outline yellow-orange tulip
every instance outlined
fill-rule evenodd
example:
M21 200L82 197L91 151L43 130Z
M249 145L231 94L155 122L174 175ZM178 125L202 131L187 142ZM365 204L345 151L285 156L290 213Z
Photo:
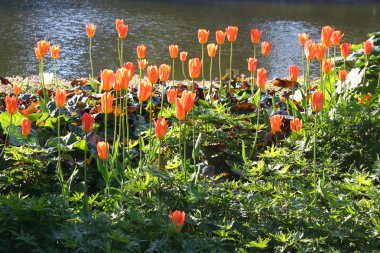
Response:
M318 61L322 61L325 57L325 53L326 49L325 45L322 43L319 43L315 44L315 55Z
M42 55L40 49L36 47L35 49L34 47L36 59L39 61L41 60L43 56Z
M177 96L176 101L176 118L181 121L185 120L186 116L186 111L185 113L184 107L180 99Z
M200 44L206 44L208 39L209 33L209 31L204 29L199 29L198 32L198 39Z
M169 215L171 220L173 221L177 228L177 231L180 231L185 222L185 218L186 218L185 212L176 210L173 214L171 211Z
M231 42L235 42L237 38L238 28L239 27L233 26L228 26L226 29L226 33L227 39Z
M169 53L171 58L174 59L178 57L179 49L178 45L170 45L169 48Z
M334 63L332 59L325 59L327 60L323 60L322 65L323 72L326 74L328 74L331 70L334 65Z
M42 57L44 57L47 53L50 47L50 43L44 40L42 40L37 42L37 47L39 50Z
M169 89L167 92L166 97L167 95L167 101L171 104L173 104L176 100L178 93L176 89Z
M116 80L114 85L114 89L117 91L128 89L130 78L129 73L127 72L131 71L126 69L126 68L121 68L116 71Z
M272 133L280 132L281 131L281 127L283 118L283 116L277 114L270 117L270 122Z
M326 26L322 28L321 37L321 42L325 44L328 48L331 43L331 38L334 31L334 29L333 28L329 26Z
M183 91L182 94L181 101L184 109L186 113L192 110L194 106L194 102L196 97L196 93L195 93L191 91Z
M149 65L147 69L147 73L148 79L151 84L153 84L157 83L159 77L159 73L157 67L158 66L153 65Z
M374 46L372 41L368 40L364 42L363 45L363 50L364 54L368 56L369 55L372 53L373 47Z
M156 137L161 140L165 139L165 136L167 132L168 128L168 121L161 117L157 120L157 123L154 119L155 129Z
M124 23L123 19L116 19L115 22L115 27L117 31L119 25L121 24L125 24Z
M6 109L9 114L12 115L17 113L18 109L18 101L17 97L13 97L7 96L5 100L6 105Z
M199 58L194 58L189 60L189 74L192 79L198 78L201 72L202 67L202 63Z
M322 91L316 90L313 95L312 100L312 107L313 111L318 113L318 112L322 111L322 110L324 106L324 95Z
M171 67L169 65L165 64L161 64L159 68L159 77L162 82L166 82L169 79L170 75Z
M303 34L298 34L300 45L301 43L301 47L302 45L303 47L308 39L308 37L309 35L305 33L301 33Z
M265 89L265 85L267 80L267 73L266 69L262 68L261 68L257 70L257 84L260 89Z
M289 77L290 81L295 82L298 80L299 70L299 68L297 66L293 65L292 64L289 68Z
M56 106L59 107L59 108L64 106L66 102L67 93L66 92L64 89L57 89L55 94L55 98Z
M60 51L60 47L57 45L55 45L51 47L51 57L54 59L58 59L59 57Z
M343 43L341 46L341 54L343 58L347 58L349 56L350 52L351 45L348 43Z
M120 39L125 39L127 37L128 29L128 25L124 24L119 24L117 27L118 35Z
M250 33L251 37L251 40L253 44L258 44L260 42L261 34L262 36L262 31L258 29L252 29Z
M224 44L226 35L226 33L220 30L219 30L217 31L216 32L216 41L218 45L220 45Z
M336 46L340 44L341 40L344 36L344 35L345 34L340 31L335 31L332 33L331 42L332 40L332 45L335 45Z
M290 123L290 127L293 132L297 132L301 131L303 124L302 118L301 120L297 118L294 118L294 120L291 120Z
M269 54L271 50L272 44L266 41L263 41L261 44L261 51L264 57L267 57Z
M187 58L188 53L186 51L182 51L181 53L180 51L180 61L185 62Z
M101 86L103 91L110 91L114 85L115 81L115 75L113 71L114 70L106 69L101 72Z
M21 85L17 84L14 84L13 87L13 92L17 97L21 92L21 87L22 89Z
M257 59L255 58L249 58L247 59L248 67L248 71L251 72L251 73L256 71L257 65Z
M111 95L111 93L104 93L101 98L101 108L103 113L111 113L113 110L113 105L114 95Z
M316 47L315 42L311 40L307 40L305 43L304 49L305 55L307 59L307 60L312 61L314 59L316 52Z
M345 81L348 74L348 71L346 70L341 70L338 72L339 78L339 80L343 82Z
M22 133L24 136L28 136L30 134L31 128L31 121L29 119L25 119L21 121L21 127Z
M138 66L141 71L145 70L146 67L148 63L149 62L145 59L139 59L138 62Z
M207 45L207 49L209 57L214 58L216 54L218 47L218 45L216 45L213 43Z
M146 54L147 48L145 45L139 45L136 50L137 51L137 55L139 59L144 59L146 58Z
M96 25L94 24L87 24L86 27L86 31L87 35L89 38L93 38L95 34L96 30Z
M107 159L107 155L109 151L109 144L103 141L101 141L97 143L97 149L98 155L101 160L105 160Z
M146 101L149 97L151 94L151 86L150 84L146 82L141 82L138 88L138 100L141 101Z

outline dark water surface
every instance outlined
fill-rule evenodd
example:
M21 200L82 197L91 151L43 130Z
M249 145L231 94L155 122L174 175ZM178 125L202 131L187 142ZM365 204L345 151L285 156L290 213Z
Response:
M263 30L262 39L270 41L273 45L267 64L271 78L287 76L288 65L300 63L301 48L298 42L298 33L305 32L309 33L311 38L317 40L322 26L329 25L345 33L344 42L359 43L365 40L367 33L380 30L380 3L364 4L310 4L260 3L249 1L238 2L212 1L188 2L100 0L67 1L34 1L20 0L8 1L0 0L0 76L18 75L25 76L38 73L38 63L35 58L33 49L38 40L45 39L61 46L61 56L58 62L58 76L69 79L87 76L90 68L88 50L88 41L85 31L85 25L91 22L97 25L93 51L95 73L104 68L116 68L118 64L116 44L115 18L122 18L129 26L125 49L125 60L136 62L136 53L135 49L138 44L148 45L147 57L150 64L171 63L168 54L168 44L177 43L181 49L189 52L189 58L200 57L200 45L197 39L197 30L202 27L210 30L210 42L215 42L215 31L234 24L239 27L238 39L234 45L233 67L246 74L246 58L253 56L253 45L250 41L250 28L258 28ZM229 58L229 44L223 46L223 69L228 68ZM52 71L52 61L50 56L47 61L47 71ZM180 67L179 62L176 67L178 79L182 77L179 73ZM209 79L207 59L205 75Z

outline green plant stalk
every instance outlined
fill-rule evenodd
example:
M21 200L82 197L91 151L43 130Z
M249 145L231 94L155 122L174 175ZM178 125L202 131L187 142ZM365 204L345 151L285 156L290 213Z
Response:
M121 66L121 59L120 44L120 39L118 36L117 46L118 52L119 63Z
M194 107L193 107L192 111L192 115L193 131L193 153L195 153L195 127L194 112ZM192 81L192 92L194 92L194 78ZM194 156L194 170L196 166L196 160ZM183 136L186 138L186 135ZM186 120L185 118L185 122L186 124ZM203 70L203 67L202 68Z
M231 85L232 77L232 64L233 48L233 42L231 42L230 53L230 66L229 77L229 81L228 86L227 93L230 94Z
M322 61L320 61L320 76L321 88L323 91L323 95L324 93L324 85L323 72L322 65Z
M175 60L173 57L172 62L172 84L174 88L175 86Z
M257 110L258 116L257 114L256 130L254 142L252 149L252 153L251 151L252 155L256 146L258 135L259 128L260 112L260 108L261 102L260 104L261 94L261 90L259 87L260 93L259 97L256 107L257 105Z
M219 70L219 74L220 80L219 78L220 85L219 90L219 94L223 93L223 88L222 77L221 62L221 51L222 45L219 45L218 61Z
M12 116L14 115L10 114L10 123L8 127L8 133L5 140L4 144L3 149L0 155L0 158L3 157L4 152L7 144L7 142L9 138L11 128L12 120Z
M209 90L210 98L211 105L213 102L213 98L212 87L213 89L212 80L212 69L213 59L214 58L210 57L210 92Z
M380 78L380 71L378 77L378 78L376 91L379 92Z
M84 192L86 196L87 194L87 188L88 190L87 183L87 138L88 138L86 133L85 136L85 145L84 162Z
M253 75L254 77L254 72L251 72L251 94L253 97L254 93L254 80L253 77L254 79Z
M167 83L163 82L162 81L162 85L161 100L161 114L162 116L162 112L164 108L163 105L164 107L164 102L165 88L165 84ZM152 85L152 89L153 91L153 87ZM174 84L174 81L173 82Z
M126 125L127 135L127 151L129 154L129 122L128 105L128 95L129 97L128 87L125 91L124 101L125 105L125 122L123 121ZM125 132L125 127L123 127L123 142L124 144ZM123 155L125 155L125 152L123 152Z
M185 115L184 125L183 132L184 130L183 136L184 140L183 141L184 145L183 143L183 167L185 174L185 182L187 181L187 177L186 162L186 117Z
M120 68L124 67L123 66L123 39L121 39L120 48Z
M46 106L47 101L49 101L48 93L47 93L44 81L44 74L43 76L44 70L44 58L42 57L40 61L40 76L42 84L42 90L45 106L43 107L47 107Z
M254 57L256 60L256 57L257 45L255 42L254 47Z
M306 105L307 107L309 102L308 99L308 94L310 91L310 75L309 77L310 71L310 62L311 61L307 60L306 67L306 76L307 74L306 83L306 92L305 97L306 101ZM308 115L308 111L306 107L306 118Z
M304 46L302 46L302 71L304 78L304 84L306 84L306 76L304 63L305 59L304 61L305 55L304 50Z
M125 119L123 115L123 113L121 113L120 118L121 124L119 127L119 136L122 134L122 145L123 149L122 156L123 161L122 162L123 169L125 169ZM124 90L121 90L121 111L127 114L127 112L124 107L126 107L127 106L125 102L124 104L125 98ZM120 130L122 130L122 133L121 132L120 134Z
M139 147L140 151L139 164L140 169L142 172L142 138L140 134L139 136L139 142L140 140ZM140 114L139 125L141 129L141 125L140 121L141 123L142 111L142 101L140 101Z
M187 77L184 70L184 61L182 61L182 73L185 81L186 79L187 81ZM174 86L174 81L173 84Z
M64 182L63 177L61 163L61 155L60 150L61 152L60 133L60 119L61 109L59 106L58 111L58 130L57 134L58 140L58 147L57 145L58 153L58 157L57 172L57 176L60 182L62 188L62 192L63 196L66 196L66 190L64 186Z
M182 124L180 120L179 122L179 153L181 154L183 153L182 150L183 152L182 147L182 135L181 131L182 133L181 128L181 124Z
M344 58L344 64L343 67L344 65L343 69L346 70L346 58Z
M90 58L91 75L91 77L92 81L94 77L93 67L92 54L92 38L90 38L89 54Z
M152 96L150 96L150 101L149 99L150 103L149 101L150 109L149 107L150 111L149 124L149 137L150 135L149 144L149 150L151 150L152 136L152 117L153 107ZM163 83L163 88L161 102L161 112L163 108L163 97L164 89L164 85ZM153 92L153 84L151 84L151 89Z
M202 66L202 86L203 84L202 88L205 88L205 84L204 71L204 44L202 44L202 60L201 58Z
M317 121L317 117L318 113L317 112L315 116L314 129L314 137L313 154L313 170L314 186L315 194L317 193L316 176L316 137Z
M57 84L57 79L56 64L56 59L53 59L54 76L55 84L56 86Z
M118 93L119 95L118 91L115 91L116 99L115 103L114 118L114 136L113 140L115 143L117 136L117 116L118 100Z
M366 78L366 68L368 64L368 57L369 56L365 55L365 63L364 70L363 81L362 92L364 95L364 90Z
M161 151L162 141L163 140L159 139L159 143L158 158L158 169L162 168L161 167Z

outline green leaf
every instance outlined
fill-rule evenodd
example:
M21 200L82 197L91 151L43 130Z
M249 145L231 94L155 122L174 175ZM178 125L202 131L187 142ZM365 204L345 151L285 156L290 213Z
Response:
M5 112L0 114L0 123L3 130L3 131L7 131L7 129L9 125L11 119L11 115L7 112ZM12 115L12 125L19 126L21 125L21 121L28 118L24 116L19 112L15 113L17 114Z
M110 173L106 167L105 164L104 160L103 162L98 156L97 159L97 166L99 171L107 184L108 184L108 183L110 179Z
M253 241L249 242L246 246L250 248L255 248L264 249L268 246L268 242L269 243L271 239L269 238L263 239L260 237L259 236L258 241Z
M198 157L200 150L201 143L201 139L202 133L199 133L197 140L195 144L195 147L192 154L193 159L196 159Z
M258 105L259 101L260 101L261 91L259 88L253 97L253 99L252 99L255 105Z
M242 140L242 158L245 164L249 162L248 161L246 154L246 149L244 140Z

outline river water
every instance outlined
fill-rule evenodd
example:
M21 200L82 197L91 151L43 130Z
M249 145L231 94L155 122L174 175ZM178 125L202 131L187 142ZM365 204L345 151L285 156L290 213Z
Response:
M116 69L118 64L116 41L115 18L122 18L130 26L124 51L125 60L136 62L136 45L146 44L148 48L147 57L150 64L171 63L168 53L168 44L177 43L181 49L189 52L189 58L200 57L201 48L197 38L198 28L210 29L210 42L215 42L215 31L234 24L239 27L238 39L234 44L233 67L243 73L247 73L246 59L253 56L253 45L250 41L250 29L257 28L263 30L262 39L270 41L273 45L271 53L266 62L270 77L287 77L288 66L292 64L300 64L301 50L298 40L298 33L307 32L312 39L319 40L321 27L329 25L345 33L343 42L360 43L365 40L367 33L380 30L380 3L364 4L327 4L285 3L241 1L198 1L194 2L158 1L87 0L79 1L53 1L43 0L39 1L17 0L10 1L0 0L0 76L20 75L25 76L38 73L38 63L35 58L33 49L38 40L45 39L61 46L61 56L58 61L58 75L62 78L70 79L88 76L90 68L88 49L88 39L85 32L85 24L94 22L98 27L93 43L94 68L96 73L105 68ZM223 69L227 69L229 62L229 43L223 46ZM205 65L205 77L209 78L209 60L206 56ZM52 61L50 57L46 61L46 71L52 71ZM176 78L182 78L179 60L176 66ZM263 64L263 59L259 56L259 63ZM213 77L219 75L215 70Z

